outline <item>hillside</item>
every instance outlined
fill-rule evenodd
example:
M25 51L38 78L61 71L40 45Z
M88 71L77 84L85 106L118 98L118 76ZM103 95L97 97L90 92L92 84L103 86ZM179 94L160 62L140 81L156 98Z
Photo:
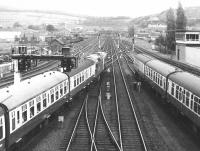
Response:
M136 18L131 21L131 24L133 24L137 26L144 27L145 27L149 24L148 23L152 21L152 18L158 18L158 21L161 23L166 23L166 15L167 11L168 10L164 11L158 14L150 15ZM188 22L188 26L198 27L200 24L200 6L198 7L189 7L185 8L185 12ZM175 15L176 14L176 10L174 10Z
M15 22L19 22L21 24L26 26L29 25L53 24L65 23L73 27L77 25L82 26L94 26L102 28L106 27L107 28L124 28L128 26L126 25L130 22L131 18L125 17L94 17L79 15L70 14L61 12L53 11L48 11L28 10L16 10L5 8L0 8L0 26L7 27L12 27Z

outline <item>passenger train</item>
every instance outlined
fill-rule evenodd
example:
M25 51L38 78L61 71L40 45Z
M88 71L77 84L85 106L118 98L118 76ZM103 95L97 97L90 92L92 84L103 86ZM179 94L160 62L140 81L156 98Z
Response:
M11 146L17 142L21 141L25 135L46 119L62 105L66 102L66 99L71 97L86 86L104 70L104 60L107 54L104 52L97 52L94 54L92 54L83 59L79 60L79 64L77 69L73 69L72 71L67 73L63 73L58 71L49 71L26 80L22 81L18 84L12 85L6 88L0 89L0 151L6 151L10 150Z
M185 71L178 69L174 66L168 64L146 55L142 54L135 54L134 57L134 67L137 75L143 80L149 83L153 89L155 89L163 98L163 100L171 104L177 110L182 114L188 118L191 122L192 127L195 132L199 132L200 124L200 88L199 90L200 84L200 77L194 75Z

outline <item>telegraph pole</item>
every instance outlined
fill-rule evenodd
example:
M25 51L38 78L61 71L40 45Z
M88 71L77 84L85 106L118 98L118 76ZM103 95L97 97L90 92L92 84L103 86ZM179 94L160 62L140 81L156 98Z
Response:
M99 44L99 49L101 49L100 36L100 34L98 34Z
M133 53L134 51L135 39L136 38L132 37L132 47L133 51L132 49Z
M118 48L119 50L120 42L120 34L118 32Z

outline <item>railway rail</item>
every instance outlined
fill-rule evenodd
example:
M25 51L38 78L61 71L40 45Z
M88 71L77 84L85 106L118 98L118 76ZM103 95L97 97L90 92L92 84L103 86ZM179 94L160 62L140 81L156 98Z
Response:
M110 93L115 97L111 100L113 101L114 98L115 106L114 104L115 108L113 106L112 109L112 120L113 122L109 121L110 126L112 124L111 128L114 133L115 131L115 136L118 142L121 151L126 150L137 150L147 151L146 143L145 142L143 136L134 107L132 103L133 102L125 79L124 74L122 70L121 64L118 57L119 53L120 52L114 51L118 48L116 48L116 42L115 44L113 43L111 50L113 51L112 54L113 54L112 59L112 75L110 79L114 78L113 79L112 82L114 89L115 90L110 90ZM109 114L107 114L106 118L109 119ZM117 112L115 116L113 112ZM104 113L107 109L103 109L105 110Z
M87 94L83 103L74 127L72 133L70 137L65 139L65 144L68 144L66 145L62 145L61 150L67 150L65 151L72 150L105 150L109 149L112 150L117 150L118 147L115 139L105 118L102 108L101 97L100 86L95 86L95 88L90 89Z
M147 151L146 144L144 140L143 136L137 116L135 112L135 109L132 102L133 102L128 88L127 85L121 65L119 59L114 65L116 78L117 80L116 84L117 90L117 97L118 95L117 101L119 105L119 113L122 136L122 142L123 150L142 150ZM123 85L119 83L123 83L125 85ZM121 74L121 77L118 75ZM125 92L123 91L121 90L125 90Z

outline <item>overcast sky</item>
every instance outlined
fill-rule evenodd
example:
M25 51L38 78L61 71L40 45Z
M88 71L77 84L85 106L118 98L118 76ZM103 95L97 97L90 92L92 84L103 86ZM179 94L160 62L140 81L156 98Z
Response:
M1 0L0 5L0 6L13 8L18 9L25 9L32 10L30 9L39 10L55 10L62 11L68 13L79 14L93 16L124 16L135 17L153 14L161 12L171 7L173 8L177 8L178 4L179 1L182 3L183 7L194 6L200 6L200 0L5 0Z

